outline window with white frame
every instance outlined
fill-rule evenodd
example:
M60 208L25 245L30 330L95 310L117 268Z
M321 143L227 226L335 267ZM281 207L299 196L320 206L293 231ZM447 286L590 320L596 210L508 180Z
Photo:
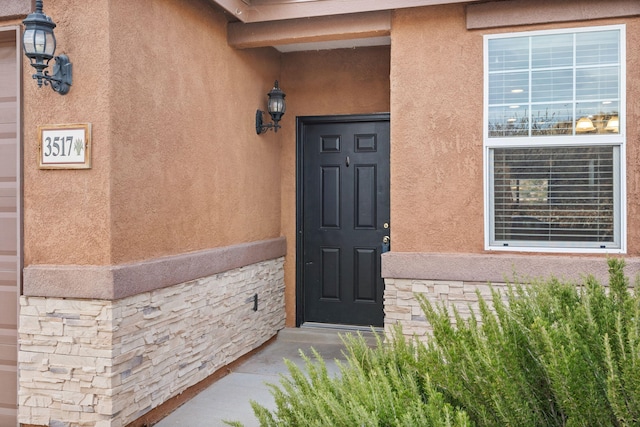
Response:
M612 26L490 35L484 38L485 95L484 108L485 188L486 249L620 253L625 251L625 48L625 26Z

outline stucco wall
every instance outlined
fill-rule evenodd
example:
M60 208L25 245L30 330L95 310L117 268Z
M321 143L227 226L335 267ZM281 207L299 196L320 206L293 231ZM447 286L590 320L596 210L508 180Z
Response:
M296 140L295 117L300 116L353 114L362 114L389 111L389 46L290 53L283 55L281 86L287 95L287 111L283 119L281 168L282 178L282 213L281 221L282 233L287 239L287 254L285 268L287 326L295 326L296 268L295 264L296 224Z
M391 206L393 251L423 251L436 252L481 251L483 243L482 223L482 36L466 31L463 6L412 9L410 12L396 11L392 24L391 79L392 83L391 100Z
M640 255L640 18L627 19L627 82L627 123L626 130L628 134L626 143L627 155L627 212L628 254L636 256Z
M285 241L280 236L280 147L278 134L255 135L255 109L266 109L267 93L280 76L281 54L270 48L242 52L230 48L226 42L226 17L207 0L94 0L48 0L44 10L57 24L58 54L66 53L73 63L74 82L70 92L65 97L34 84L28 62L24 58L24 259L23 304L21 312L20 362L54 353L70 368L43 368L66 377L73 370L86 380L85 371L74 356L87 349L68 349L74 332L60 329L59 317L31 308L30 301L48 308L58 303L84 314L83 309L94 305L114 309L113 321L125 326L105 338L98 333L97 345L110 357L135 348L132 365L113 377L90 379L86 395L41 397L48 388L21 375L20 420L32 424L81 423L122 426L271 338L284 324L283 260ZM40 170L37 166L37 125L86 122L92 123L92 170ZM170 330L181 332L172 345L164 345L166 334L159 329L156 344L145 345L149 333L155 333L158 319L147 316L149 309L128 307L158 295L156 309L165 313ZM29 324L61 338L51 347L34 348ZM165 365L175 376L155 370L155 345L166 349ZM87 343L83 334L95 334L95 319L84 319L89 332L78 332L79 347ZM105 404L92 395L98 381L104 385ZM256 293L261 303L257 314L252 311L251 298ZM176 344L183 349L178 358L191 364L175 364ZM213 331L210 342L202 341L202 330ZM128 379L124 389L111 378ZM36 312L45 316L36 320L28 318ZM151 395L137 392L158 387ZM19 366L20 373L31 368Z
M279 54L273 49L246 51L233 50L226 44L226 19L206 1L111 1L111 56L114 69L113 79L123 81L123 87L111 92L112 204L112 261L116 263L150 256L184 252L280 236L280 195L279 146L273 133L257 136L253 122L257 108L266 109L267 94L280 72ZM133 59L131 52L140 52Z
M34 71L27 58L23 56L23 68L24 192L24 263L99 264L109 263L110 238L110 143L108 134L110 109L108 97L111 71L107 23L109 15L108 1L92 1L90 6L82 0L48 1L44 10L56 23L57 54L66 53L73 64L73 85L68 95L60 96L47 87L39 88L31 77ZM93 124L93 166L91 170L38 170L37 126L48 124L86 123Z
M280 152L275 135L256 136L253 122L256 108L266 108L266 95L280 71L280 56L273 48L237 52L226 45L226 18L207 1L91 1L46 1L45 11L57 24L58 53L67 53L74 65L74 81L70 93L62 97L45 88L38 90L25 72L25 196L25 264L90 265L116 264L276 237L280 235ZM93 124L93 168L85 171L43 171L37 169L36 128L39 124L89 122Z
M640 180L638 176L640 128L636 125L640 120L640 19L615 19L470 31L466 29L465 10L463 4L395 11L392 25L391 74L391 207L393 252L457 253L484 253L483 208L482 117L483 111L483 34L551 28L590 26L623 23L627 23L627 140L628 254L636 256L640 253Z

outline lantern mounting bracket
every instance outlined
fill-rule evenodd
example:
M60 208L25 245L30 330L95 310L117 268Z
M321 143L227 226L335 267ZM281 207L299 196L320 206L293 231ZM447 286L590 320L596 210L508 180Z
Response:
M256 112L256 132L258 135L272 129L276 132L281 127L277 122L273 123L263 124L263 116L264 112L258 109Z
M37 79L39 88L43 85L50 85L53 90L63 95L69 92L70 87L72 83L72 64L66 55L64 54L54 57L55 63L53 67L53 75L49 75L49 72L45 70L42 74L33 74L32 78Z

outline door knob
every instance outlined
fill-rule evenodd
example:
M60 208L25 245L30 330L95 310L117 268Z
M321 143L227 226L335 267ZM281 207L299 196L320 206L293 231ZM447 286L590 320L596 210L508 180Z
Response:
M388 236L384 236L382 240L381 251L381 253L385 253L390 251L390 237Z

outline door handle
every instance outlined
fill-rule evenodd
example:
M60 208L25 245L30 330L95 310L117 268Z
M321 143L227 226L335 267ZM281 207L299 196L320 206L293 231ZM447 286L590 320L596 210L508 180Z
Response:
M388 236L384 236L382 240L382 244L381 253L385 253L390 251L390 237Z

